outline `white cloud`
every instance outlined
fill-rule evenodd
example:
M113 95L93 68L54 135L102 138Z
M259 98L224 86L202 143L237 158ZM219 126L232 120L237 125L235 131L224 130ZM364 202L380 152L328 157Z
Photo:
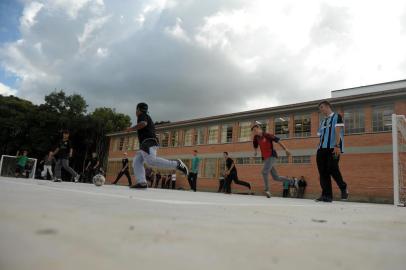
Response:
M6 70L21 78L17 87L19 96L41 103L44 95L57 88L82 94L92 106L111 106L132 116L136 102L143 101L150 103L153 115L158 120L177 120L310 100L330 96L330 90L405 78L406 70L406 2L398 0L387 2L376 1L324 0L300 1L254 0L209 0L205 1L179 0L139 0L135 1L93 0L70 1L66 0L38 0L38 2L27 2L21 18L21 40L0 46L0 62Z
M17 92L17 90L13 89L6 85L0 82L0 95L8 96L9 95L15 95Z
M39 11L43 8L43 4L34 1L30 3L24 8L22 17L20 19L21 26L25 28L29 28L36 23L36 20L35 19Z

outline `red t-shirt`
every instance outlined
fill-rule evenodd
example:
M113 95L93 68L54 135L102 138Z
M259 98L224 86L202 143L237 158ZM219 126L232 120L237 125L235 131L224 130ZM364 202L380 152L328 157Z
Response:
M257 149L259 145L263 159L266 159L272 156L277 156L276 151L274 151L273 142L278 142L280 139L272 134L268 133L263 133L263 135L262 136L256 135L253 140L253 145L255 149Z

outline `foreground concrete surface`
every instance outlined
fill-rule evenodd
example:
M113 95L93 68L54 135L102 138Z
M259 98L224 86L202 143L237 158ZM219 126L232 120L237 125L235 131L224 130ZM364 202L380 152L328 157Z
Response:
M59 183L22 179L0 178L0 269L39 269L43 270L70 269L233 269L406 269L406 209L387 205L364 204L341 202L329 204L296 199L271 198L243 195L227 195L211 193L149 189L144 191L130 190L126 187L110 186L97 187L89 184Z

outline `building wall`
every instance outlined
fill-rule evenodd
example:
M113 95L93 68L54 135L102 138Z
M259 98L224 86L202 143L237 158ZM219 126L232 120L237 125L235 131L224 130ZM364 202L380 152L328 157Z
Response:
M391 131L373 132L372 126L373 110L374 106L382 104L391 104L396 114L406 114L406 101L402 99L394 101L378 101L362 104L357 104L357 107L361 107L364 113L364 133L345 135L345 153L340 162L341 171L345 180L348 184L351 200L358 201L392 202L393 198L391 138ZM250 182L255 192L259 195L263 189L263 181L261 176L262 164L254 164L252 142L238 142L238 122L234 122L233 143L217 144L207 144L208 129L205 130L206 140L205 144L196 146L163 147L158 150L161 157L191 159L194 148L198 150L200 156L203 160L200 173L201 175L198 179L198 189L206 191L217 191L220 166L223 151L229 152L231 157L235 159L245 157L252 163L248 164L237 164L239 178ZM269 126L269 131L273 133L275 119L280 116L289 116L291 121L289 122L290 136L283 140L294 156L310 156L310 162L302 164L293 163L293 157L289 158L289 163L276 165L280 175L294 176L298 177L304 175L308 183L306 197L313 198L320 194L319 177L316 164L315 155L318 143L317 131L320 119L318 111L307 111L311 116L311 135L303 138L294 138L293 125L294 114L273 115L265 119ZM107 175L108 181L113 181L121 165L120 161L124 149L120 151L118 147L122 135L111 137ZM214 177L205 177L204 172L206 158L216 158L216 172ZM280 196L282 192L281 183L270 180L272 195ZM177 186L185 189L189 189L187 180L180 174L177 178ZM128 134L131 149L126 148L130 158L134 156L136 152L131 143L136 134ZM354 106L350 104L334 108L338 112L343 114ZM183 146L183 137L185 128L181 128L179 142ZM234 185L232 189L236 192L244 192L244 188ZM333 181L334 192L337 197L340 193ZM123 177L119 183L126 184L127 180ZM220 142L221 129L219 129L218 138ZM278 149L281 156L285 153ZM159 129L157 133L163 133ZM206 127L213 125L209 123Z

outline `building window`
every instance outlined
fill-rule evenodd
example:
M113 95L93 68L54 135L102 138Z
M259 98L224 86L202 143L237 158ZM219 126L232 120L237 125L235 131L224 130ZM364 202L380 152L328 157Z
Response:
M264 133L265 132L269 132L269 120L267 119L262 119L257 121L261 123L261 127Z
M309 114L305 114L303 115L295 115L294 118L294 127L295 137L307 137L311 135L311 115Z
M308 164L312 163L311 162L311 157L309 156L293 156L293 163Z
M138 137L134 137L133 148L133 150L138 150L139 148L139 142Z
M195 137L195 141L197 145L201 145L205 144L205 128L197 128L196 130Z
M209 126L208 135L208 143L211 144L217 144L218 142L218 137L219 127L217 126L211 126L210 128Z
M288 138L289 136L289 117L278 117L274 119L275 131L275 135L281 138Z
M169 132L163 132L161 136L161 146L164 147L168 147L169 143Z
M240 122L239 125L239 136L238 140L239 142L243 142L250 141L251 135L251 122L247 122L249 121L245 122Z
M185 134L184 137L184 146L192 146L193 144L193 129L189 129L187 130L186 130L184 134Z
M262 157L254 157L252 161L253 164L262 164L263 162L263 161Z
M223 126L222 124L221 143L230 143L232 142L233 134L233 125L231 124L224 124Z
M133 148L134 140L134 136L130 137L129 136L128 148L127 146L127 151L131 151Z
M179 143L179 131L173 131L171 132L170 141L170 146L173 147L177 147Z
M125 139L125 137L120 137L119 142L118 150L121 151L123 150Z
M286 156L279 156L277 159L277 163L280 164L287 164L288 162L288 157Z
M204 177L209 178L215 178L216 176L217 163L217 159L215 158L207 158L209 159L205 159L204 166Z
M236 158L235 164L236 162L236 164L245 165L250 164L250 158L248 157L242 157L240 158Z
M392 131L392 115L394 112L393 107L389 105L386 105L382 106L374 106L373 108L372 127L374 132Z
M344 110L344 116L345 134L349 134L362 133L365 131L365 125L364 117L365 119L364 112L364 108L354 108L352 109L348 109Z

